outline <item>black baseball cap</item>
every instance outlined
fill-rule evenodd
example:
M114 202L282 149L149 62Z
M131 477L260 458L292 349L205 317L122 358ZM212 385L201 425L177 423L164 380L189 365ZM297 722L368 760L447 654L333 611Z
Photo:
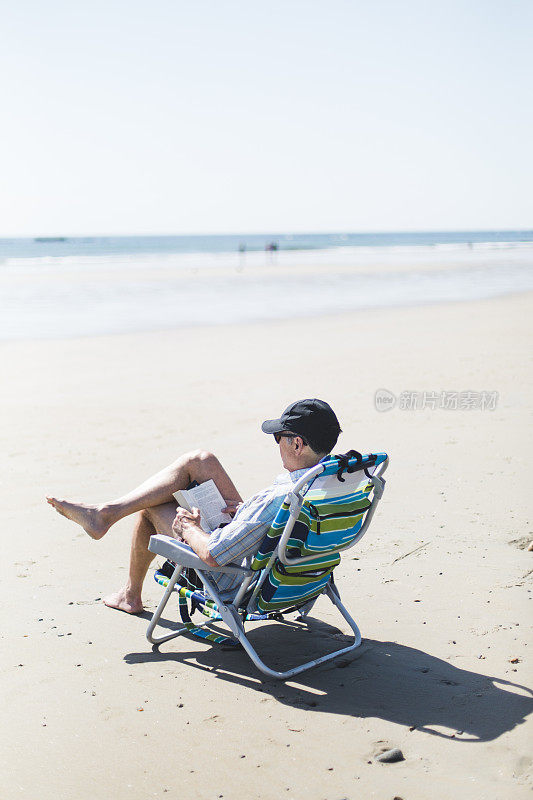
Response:
M279 419L266 420L261 424L262 431L269 434L288 432L300 435L315 452L322 453L329 453L335 445L341 430L337 417L328 403L319 399L314 398L297 401L288 406Z

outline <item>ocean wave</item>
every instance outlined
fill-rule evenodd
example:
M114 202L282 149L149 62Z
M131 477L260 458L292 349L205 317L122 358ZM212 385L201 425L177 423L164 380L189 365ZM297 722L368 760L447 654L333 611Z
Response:
M18 256L9 256L0 261L0 274L32 272L43 274L48 272L75 273L86 271L160 269L197 269L277 267L298 267L327 265L331 267L360 266L381 264L389 266L426 263L428 265L455 260L458 265L466 263L476 264L481 258L498 258L505 253L521 258L533 258L533 242L507 242L445 243L427 245L355 246L351 245L327 247L316 249L283 249L273 252L266 252L257 250L240 253L233 251L170 253L166 252L154 253L137 252L112 254L82 254Z

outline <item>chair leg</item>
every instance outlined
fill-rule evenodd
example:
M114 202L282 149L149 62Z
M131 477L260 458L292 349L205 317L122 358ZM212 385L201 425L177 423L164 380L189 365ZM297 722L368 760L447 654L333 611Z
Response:
M338 650L283 672L274 670L267 666L262 660L246 635L242 621L236 610L231 606L220 605L219 610L224 622L228 625L258 669L269 677L281 680L286 680L298 674L356 649L361 645L361 636L358 626L342 603L335 587L328 584L326 588L327 595L350 626L354 635L354 642L349 646Z
M336 587L334 584L328 584L326 588L326 592L333 603L350 626L354 634L354 645L347 649L350 650L355 649L360 646L362 640L360 631L357 625L341 601L340 596Z
M153 632L158 623L160 618L173 591L176 583L184 568L177 564L175 569L158 606L154 613L147 629L146 636L149 642L153 644L158 645L163 643L182 634L182 633L187 630L184 626L169 634L159 637L153 636Z
M273 670L264 663L246 635L242 620L236 608L231 604L224 604L206 575L201 574L202 580L217 604L222 619L238 640L252 661L260 671L269 677L281 680L286 680L304 671L333 659L354 650L361 645L361 635L357 625L341 601L336 587L330 583L326 586L326 593L353 631L355 641L349 646L330 653L286 671ZM177 565L157 609L154 613L146 634L147 638L152 644L159 645L176 637L187 631L187 627L180 627L178 630L160 637L153 636L153 632L159 620L183 568ZM308 604L310 608L316 599Z
M317 598L315 598L302 606L298 610L299 615L298 619L304 619L309 614L313 607L316 602Z

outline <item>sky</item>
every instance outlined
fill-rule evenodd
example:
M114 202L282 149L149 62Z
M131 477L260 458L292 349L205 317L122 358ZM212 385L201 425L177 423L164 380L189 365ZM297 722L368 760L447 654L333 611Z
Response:
M528 0L366 1L356 0L150 0L21 0L0 3L0 236L84 235L510 229L532 228L533 106L531 100L533 4Z

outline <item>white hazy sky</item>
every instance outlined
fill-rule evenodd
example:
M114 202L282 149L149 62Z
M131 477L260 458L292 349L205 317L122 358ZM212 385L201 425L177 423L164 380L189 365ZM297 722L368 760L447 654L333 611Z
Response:
M531 86L533 3L529 0L404 0L103 0L5 0L0 9L0 236L169 233L418 230L531 228L533 119Z

